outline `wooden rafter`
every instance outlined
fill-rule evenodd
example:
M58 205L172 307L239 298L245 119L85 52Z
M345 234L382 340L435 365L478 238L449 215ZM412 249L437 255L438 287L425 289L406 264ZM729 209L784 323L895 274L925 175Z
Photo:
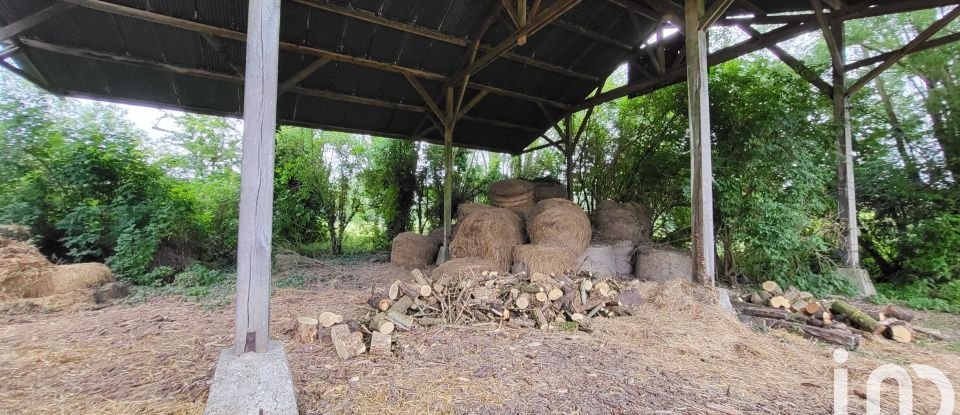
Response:
M482 69L504 54L516 47L518 39L532 35L542 29L578 4L582 0L559 0L535 16L524 26L509 36L492 49L451 78L449 84L452 85L458 85L466 80L470 76Z
M683 10L680 9L672 3L659 0L644 0L642 1L662 15L671 24L679 29L682 34L685 30L685 25L683 15Z
M960 33L954 33L924 42L907 53L907 55L927 50L955 42L960 41ZM844 65L847 72L861 68L879 63L886 60L903 49L903 48L892 51L883 53L851 63Z
M716 0L712 6L705 13L699 25L699 29L703 30L708 28L718 21L733 3L735 0Z
M833 33L831 22L823 12L823 6L820 0L809 0L814 11L815 17L820 27L827 45L833 67L836 68L842 68L844 64L843 50L838 45ZM837 88L844 88L844 85L836 85Z
M0 51L0 61L2 61L6 59L19 51L19 47L14 45L15 46L10 46L1 50Z
M847 95L849 96L855 93L878 76L884 71L888 69L916 49L960 15L960 6L957 6L922 32L905 46L889 56L889 57L858 80L847 90ZM842 64L839 68L843 68Z
M818 73L802 63L802 62L774 43L764 42L765 47L768 50L800 76L816 87L821 92L828 97L832 96L833 87L829 83L822 79ZM754 38L762 38L762 34L752 27L745 25L739 25L738 27L748 35Z
M291 0L297 3L309 7L333 13L411 34L463 47L469 47L473 42L468 39L450 35L433 29L406 23L394 21L360 9L332 4L315 0ZM565 76L586 80L596 81L597 77L578 72L539 60L514 53L506 53L503 58ZM479 51L490 51L493 47L486 44L479 44Z
M205 33L223 38L246 43L246 34L241 32L157 13L100 0L62 0L82 7L200 33ZM393 73L411 75L417 78L435 81L443 83L450 81L447 76L431 72L344 54L308 46L280 41L281 50L322 58L327 58L337 62ZM549 100L499 88L470 82L469 88L524 101L538 103L565 109L566 105Z
M18 35L23 32L32 28L64 13L75 7L75 5L64 3L57 3L55 4L0 28L0 43Z
M311 75L320 69L331 61L329 58L318 58L283 82L278 89L278 93L282 95L283 94L299 84Z
M606 0L610 3L618 6L627 10L630 14L632 16L636 15L647 19L654 22L660 22L660 17L656 11L644 7L630 0Z
M872 6L872 2L866 1L859 2L853 5L849 5L838 11L833 11L823 13L830 19L841 15L844 20L860 19L892 14L909 12L953 5L957 4L957 0L905 0L898 2ZM726 25L740 24L765 25L776 25L801 22L815 17L815 13L801 13L770 15L764 15L758 14L751 17L738 16L734 17L727 17L719 20L717 24ZM743 0L736 0L742 4Z
M238 75L211 71L203 69L183 67L171 64L157 62L146 59L113 53L58 45L30 39L22 39L24 46L50 52L83 58L150 69L166 73L170 73L220 81L236 84L243 84L243 78ZM301 87L291 87L288 92L300 95L309 96L351 103L409 112L426 113L433 110L426 107L328 91ZM539 131L538 129L522 125L478 117L464 116L464 120L488 125L531 132Z

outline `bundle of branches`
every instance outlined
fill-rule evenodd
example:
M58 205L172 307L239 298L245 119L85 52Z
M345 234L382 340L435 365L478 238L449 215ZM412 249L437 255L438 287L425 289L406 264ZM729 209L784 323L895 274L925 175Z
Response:
M374 290L367 304L375 310L369 318L371 331L382 322L389 321L398 330L409 330L416 326L431 326L441 324L454 324L496 323L516 327L537 327L542 329L574 323L579 329L588 330L589 319L595 317L611 317L632 315L631 309L642 302L639 293L633 290L621 291L622 287L614 280L604 279L593 280L588 276L561 275L553 276L537 272L506 273L487 271L465 273L458 278L431 279L418 270L412 270L412 281L396 281L386 290Z
M891 340L902 343L910 343L915 334L919 333L937 340L947 340L939 331L911 325L914 315L912 311L897 306L889 306L878 312L865 312L843 300L835 300L827 307L810 293L799 291L794 286L784 290L774 281L767 281L762 284L760 289L748 295L746 299L753 304L766 307L743 306L739 311L743 319L772 328L792 328L807 336L842 345L851 349L858 348L863 337L883 336Z

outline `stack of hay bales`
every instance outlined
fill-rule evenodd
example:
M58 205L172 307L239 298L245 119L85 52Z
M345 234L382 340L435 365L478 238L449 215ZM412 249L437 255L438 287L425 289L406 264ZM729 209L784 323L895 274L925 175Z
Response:
M464 258L475 257L489 260L497 266L496 271L508 271L513 261L513 247L525 242L522 221L519 216L510 210L501 208L488 208L479 210L471 214L458 224L458 230L450 246L450 253L453 258Z
M0 293L16 298L39 298L68 293L78 290L98 286L113 280L112 272L105 264L89 263L57 266L51 263L34 247L25 243L5 238L0 238ZM87 296L91 301L93 296Z
M534 181L534 198L536 203L547 199L558 198L564 199L568 197L567 193L566 186L558 182L551 180L544 180Z
M523 180L515 179L509 179L492 183L489 189L488 196L493 206L509 209L523 218L525 218L536 202L535 201L535 188L534 184Z
M635 276L641 280L658 281L665 281L673 279L679 279L694 283L692 273L693 267L691 255L685 252L666 247L640 246L636 249L635 266Z
M514 250L513 272L556 274L571 270L576 267L576 259L588 248L591 238L590 221L581 207L565 199L554 198L539 202L530 214L526 227L532 245L517 246Z
M435 262L439 250L439 246L435 239L412 232L405 232L398 235L393 239L390 260L392 264L405 268L414 269L414 268L421 269Z
M456 218L458 224L466 220L466 218L475 213L482 210L490 209L493 207L491 206L477 203L469 202L458 205Z
M649 213L643 205L635 202L619 203L608 200L604 200L597 204L596 216L597 240L613 242L627 240L637 243L651 242L652 222Z

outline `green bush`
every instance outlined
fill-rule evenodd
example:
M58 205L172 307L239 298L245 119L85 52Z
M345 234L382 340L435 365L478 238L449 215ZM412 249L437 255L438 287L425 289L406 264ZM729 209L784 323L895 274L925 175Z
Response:
M939 311L954 313L960 313L960 281L954 281L938 286L929 281L920 279L909 284L897 285L889 283L876 283L878 294L872 301L879 303L897 303L917 309Z

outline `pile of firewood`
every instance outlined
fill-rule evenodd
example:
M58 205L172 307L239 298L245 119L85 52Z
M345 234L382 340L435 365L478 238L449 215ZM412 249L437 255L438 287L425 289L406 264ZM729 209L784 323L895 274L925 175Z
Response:
M827 307L810 293L799 291L793 286L784 291L775 281L765 281L760 289L745 296L746 302L763 307L745 306L737 307L742 319L771 328L785 328L794 329L807 336L835 343L853 349L859 347L863 337L870 337L880 335L900 343L910 343L917 333L939 340L946 339L939 331L911 325L914 315L912 311L896 306L888 306L880 313L866 313L842 300L835 300Z

